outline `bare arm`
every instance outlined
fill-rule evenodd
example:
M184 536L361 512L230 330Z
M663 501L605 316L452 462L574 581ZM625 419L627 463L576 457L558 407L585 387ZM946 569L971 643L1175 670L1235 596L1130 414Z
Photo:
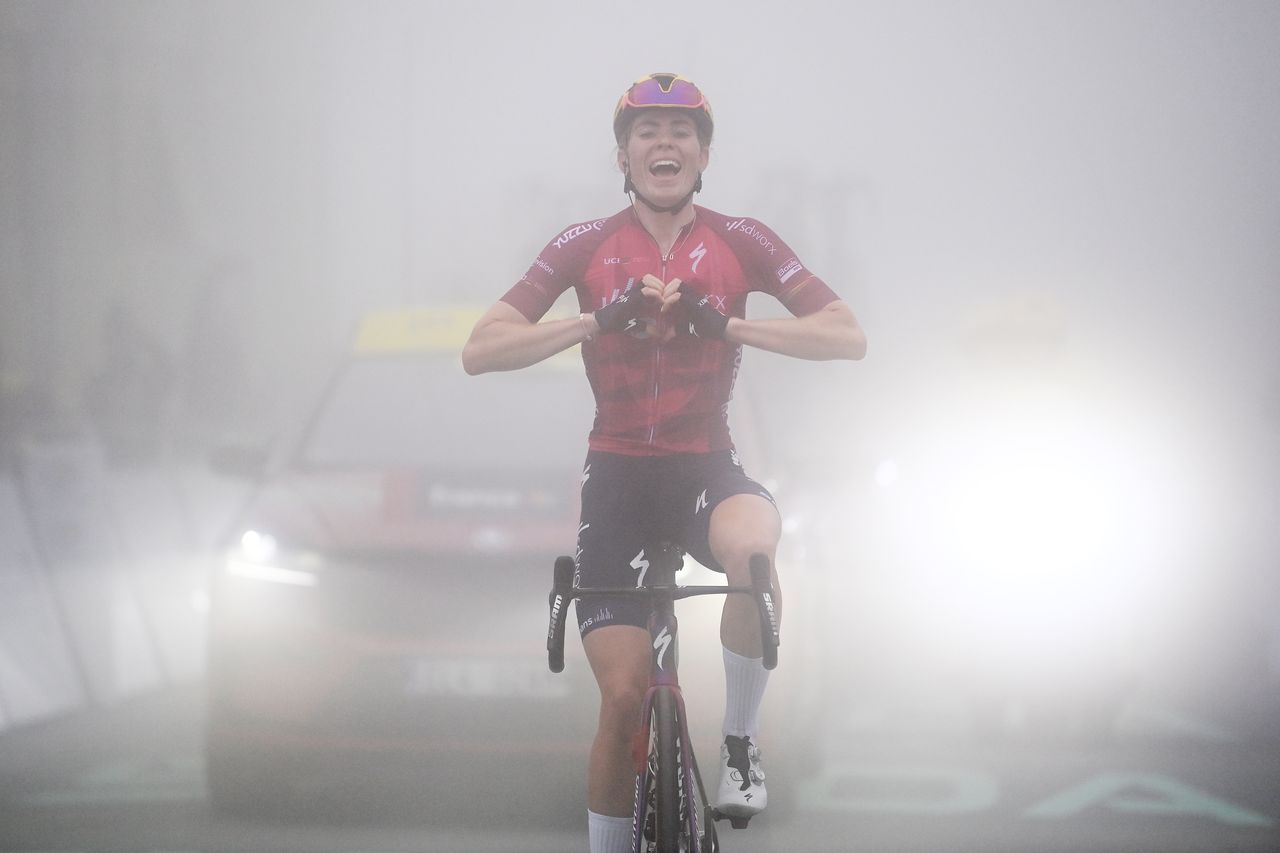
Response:
M462 352L463 370L472 375L494 371L514 370L529 366L582 342L589 336L594 336L599 330L592 315L532 323L512 305L499 300L477 322Z
M845 302L838 300L811 314L799 317L751 320L733 317L729 319L724 335L726 341L758 348L798 358L814 360L861 359L866 353L866 337L853 312Z

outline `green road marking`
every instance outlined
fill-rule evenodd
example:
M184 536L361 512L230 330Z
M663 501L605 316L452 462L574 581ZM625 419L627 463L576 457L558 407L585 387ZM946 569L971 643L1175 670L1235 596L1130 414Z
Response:
M1115 811L1134 814L1203 816L1231 826L1272 827L1274 822L1269 817L1221 799L1201 790L1159 774L1112 772L1103 773L1037 804L1026 811L1027 817L1053 819L1061 819L1073 816L1094 805L1103 805Z
M978 770L923 766L851 765L833 767L799 785L800 807L813 812L849 812L933 816L969 814L992 808L1003 798L999 782L994 775ZM1103 771L1029 807L1023 814L1033 819L1062 820L1079 815L1090 807L1102 806L1115 812L1137 815L1200 817L1231 826L1268 828L1276 825L1271 817L1212 795L1195 787L1161 774Z
M849 811L906 814L953 815L982 811L994 805L999 799L998 784L994 777L984 772L953 768L883 766L879 765L858 765L834 768L800 786L800 799L805 809L813 811Z
M117 762L93 768L77 776L68 789L38 793L25 798L26 802L36 805L50 805L196 801L205 799L207 794L202 771L203 763L199 757L191 755L176 755Z

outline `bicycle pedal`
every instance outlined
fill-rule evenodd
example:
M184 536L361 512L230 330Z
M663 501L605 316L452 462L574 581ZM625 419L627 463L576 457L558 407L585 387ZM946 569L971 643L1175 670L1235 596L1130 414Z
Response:
M745 817L728 814L723 812L718 809L713 809L712 816L714 821L728 820L733 829L744 829L748 827L750 816Z

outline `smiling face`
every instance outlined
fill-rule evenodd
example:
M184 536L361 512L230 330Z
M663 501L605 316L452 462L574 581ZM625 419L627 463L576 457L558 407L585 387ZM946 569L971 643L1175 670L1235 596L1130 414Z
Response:
M618 165L624 172L628 171L638 192L653 203L661 205L678 203L692 191L699 174L706 169L709 159L709 149L699 137L697 125L687 111L656 108L641 111L632 123L624 144L618 151Z

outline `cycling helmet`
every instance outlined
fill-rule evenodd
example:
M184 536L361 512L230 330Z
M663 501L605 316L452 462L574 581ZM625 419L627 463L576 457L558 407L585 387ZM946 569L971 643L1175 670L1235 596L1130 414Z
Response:
M615 109L613 125L616 141L621 145L636 111L647 108L670 108L691 110L704 144L709 144L715 126L710 105L703 94L693 82L677 74L665 73L652 73L634 82L620 98Z

